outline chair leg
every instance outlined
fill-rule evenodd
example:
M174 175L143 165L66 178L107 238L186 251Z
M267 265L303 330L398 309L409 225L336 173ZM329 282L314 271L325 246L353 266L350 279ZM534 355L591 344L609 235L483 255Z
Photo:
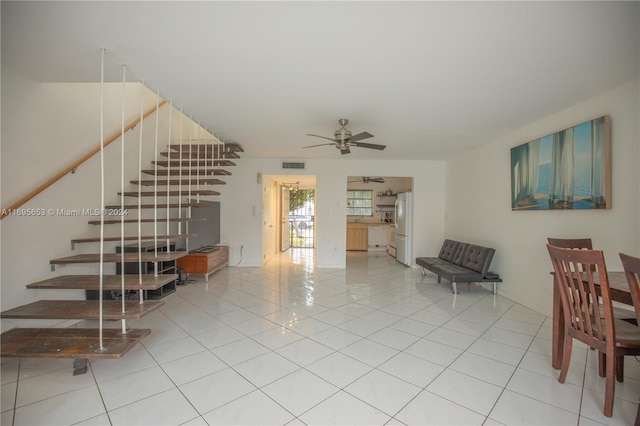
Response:
M615 376L616 358L614 354L610 354L605 357L606 359L606 365L605 370L607 373L605 377L605 395L604 408L603 412L606 417L612 417L614 399L615 387Z
M563 351L561 371L558 380L561 384L565 382L569 367L571 358L572 348L572 338L565 333L564 346Z
M622 383L623 382L624 374L624 356L620 356L616 357L616 377L617 381Z
M599 351L598 354L598 373L600 377L605 377L606 371L606 364L605 366L606 360L606 356L603 352Z

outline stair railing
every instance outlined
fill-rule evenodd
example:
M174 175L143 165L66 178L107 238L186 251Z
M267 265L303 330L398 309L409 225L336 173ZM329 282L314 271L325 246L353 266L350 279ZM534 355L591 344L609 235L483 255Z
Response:
M100 152L101 148L107 146L118 139L124 134L122 130L107 138L101 145L94 148L90 151L39 186L8 207L3 209L0 220L11 214L11 212L17 209L38 195L66 175L75 172L76 169L91 157ZM136 119L131 122L124 128L124 132L131 130L143 120L165 104L166 100L162 100L159 105L149 109Z

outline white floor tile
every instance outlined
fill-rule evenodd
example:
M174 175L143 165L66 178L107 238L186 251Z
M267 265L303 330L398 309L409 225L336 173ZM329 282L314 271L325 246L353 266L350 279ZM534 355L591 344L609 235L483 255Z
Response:
M573 424L578 424L578 417L576 414L511 391L505 390L490 414L490 418L507 425L556 425L561 426Z
M181 391L200 414L204 414L255 390L257 388L232 369L228 368L179 387Z
M259 425L284 425L294 419L293 415L262 392L257 390L250 393L209 412L202 416L208 425Z
M173 382L179 386L184 384L227 368L227 365L210 352L206 351L181 358L160 365L161 367Z
M102 382L99 386L104 402L108 410L112 410L156 394L170 389L175 386L163 370L159 366L154 367Z
M460 349L449 346L424 338L419 340L403 351L407 353L423 359L446 367L450 365L463 351Z
M295 415L298 416L305 412L338 391L338 388L326 381L305 370L298 370L296 372L268 385L261 389L266 394Z
M378 366L398 353L399 351L367 339L363 339L341 350L341 352L358 360L374 367Z
M109 412L110 418L114 426L119 425L125 426L132 425L176 425L184 423L197 417L198 413L196 411L188 401L176 388L169 390L135 402Z
M493 360L489 358L471 353L467 351L461 355L451 364L450 369L490 383L500 387L504 388L514 372L516 367L508 364Z
M419 393L421 392L421 388L377 369L368 373L345 388L343 390L369 404L378 408L391 417L395 414Z
M486 417L471 410L439 396L427 391L423 391L415 398L394 417L406 425L482 425Z
M28 426L41 425L62 425L73 424L99 415L105 412L105 408L97 388L95 385L61 394L15 409L15 425L24 425Z
M240 374L246 379L254 385L259 388L285 376L299 369L301 367L282 356L274 352L269 352L234 366L234 370Z
M307 366L306 369L339 388L343 388L368 372L374 368L366 364L339 352L336 352Z
M559 408L578 414L580 409L580 402L582 395L582 388L567 382L563 384L558 382L557 379L522 369L517 369L506 388L513 391L548 404L553 405Z
M79 389L90 387L95 387L95 382L90 374L72 376L73 369L62 369L19 381L18 385L16 401L16 406L19 407Z
M335 350L340 350L362 339L362 337L358 335L339 328L331 328L313 335L311 339L331 348Z
M213 348L209 350L226 363L232 366L266 353L269 352L269 349L253 340L249 338L246 338Z
M422 388L424 388L432 381L446 368L442 366L417 357L404 352L401 352L379 366L378 369Z
M301 366L306 366L334 352L334 350L311 339L302 339L281 348L276 352L293 362Z
M164 363L201 352L205 351L206 349L203 345L191 336L188 336L155 345L145 345L145 346L154 359L159 363Z
M487 415L502 392L503 388L455 371L448 369L442 373L430 384L426 388L426 390L451 401L457 404L468 408L480 414Z
M379 425L388 424L389 417L378 409L362 401L343 391L340 391L322 402L300 416L300 418L307 426L316 425L320 426L331 425Z

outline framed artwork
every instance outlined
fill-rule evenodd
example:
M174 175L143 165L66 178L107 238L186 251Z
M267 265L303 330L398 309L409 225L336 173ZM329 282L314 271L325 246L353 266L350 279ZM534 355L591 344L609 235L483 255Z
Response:
M589 209L611 209L611 125L609 116L603 116L527 143L511 148L511 198L512 210L566 210Z

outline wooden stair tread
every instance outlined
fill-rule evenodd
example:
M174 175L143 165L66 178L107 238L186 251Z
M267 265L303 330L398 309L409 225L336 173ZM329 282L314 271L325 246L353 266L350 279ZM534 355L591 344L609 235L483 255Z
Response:
M169 174L172 176L214 176L231 175L231 172L223 169L170 169L172 170L164 169L158 169L157 171L154 169L145 169L140 172L150 175L165 176Z
M151 218L143 218L141 219L125 219L123 223L138 223L139 220L142 223L151 223L156 222L160 223L169 221L170 222L202 222L206 221L206 218L159 218L155 219ZM118 224L122 222L121 220L117 219L111 220L104 220L104 224ZM88 224L95 225L100 225L102 221L98 220L88 221Z
M99 275L64 275L32 283L25 286L30 289L65 289L88 290L99 290ZM161 274L155 277L151 274L142 274L141 281L138 274L125 274L125 290L156 290L167 284L178 279L178 275L174 274ZM118 291L122 289L122 275L103 275L103 290L112 291L110 290Z
M202 207L212 207L208 204L193 202L191 203L187 202L182 203L168 203L169 208L182 208L193 207L197 208ZM157 207L159 209L167 209L167 203L160 202L156 204L141 204L139 208L146 209L153 209ZM138 204L125 204L123 209L138 209ZM105 209L121 209L122 207L118 205L113 205L109 206L105 206Z
M196 179L192 178L190 179L174 179L150 180L133 180L129 182L136 185L148 186L152 186L156 185L161 186L175 185L179 185L181 182L183 186L190 185L197 185L198 183L202 185L223 185L227 183L219 179L213 178L204 178Z
M236 163L230 160L222 159L216 159L212 160L208 159L196 159L188 160L179 161L181 160L166 160L152 161L152 164L157 164L158 166L167 167L177 168L181 166L184 167L203 167L224 166L222 167L231 166L236 166Z
M122 253L103 253L103 261L106 263L122 263L124 253L124 262L137 262L140 260L153 263L177 260L178 259L187 255L187 251L180 251L176 252L158 252L156 257L156 253L138 253L134 252ZM58 264L95 263L100 263L100 254L80 254L76 255L50 260L50 264L54 265Z
M165 189L162 190L157 192L151 191L141 191L139 194L137 191L119 192L117 194L123 196L136 197L140 196L144 197L159 196L157 197L178 196L189 196L188 191L182 191L174 190L168 191ZM197 195L210 196L221 195L221 193L213 190L197 189L191 188L191 195L193 196Z
M36 358L73 358L96 359L111 359L120 358L152 331L148 329L129 329L125 335L118 329L103 329L103 350L100 349L99 340L99 329L85 328L15 328L4 333L0 337L0 356L5 357Z
M192 238L197 236L197 234L171 234L169 235L158 235L157 237L152 235L147 235L138 237L137 235L133 236L125 236L124 239L126 241L139 241L137 240L146 241L154 240L157 238L158 240L177 239ZM72 239L71 242L72 244L81 243L100 242L101 241L100 237L91 237L89 238L84 238ZM104 241L120 241L123 239L119 236L114 237L104 237Z
M161 156L165 157L169 157L171 159L179 159L186 160L191 159L195 160L210 159L229 159L227 158L239 159L240 157L237 153L233 152L211 153L211 151L207 152L201 151L202 152L195 151L184 151L160 152Z
M212 148L216 151L229 152L244 152L244 151L241 145L232 143L218 144L211 144L203 143L205 144L193 143L187 143L183 144L171 144L170 147L173 150L181 150L185 151L196 150L211 150Z
M40 300L35 302L20 306L0 313L0 317L4 318L23 319L78 319L99 320L99 300ZM125 313L122 312L122 302L119 300L103 300L103 319L108 320L117 320L122 319L133 320L142 318L144 315L160 307L165 302L159 301L146 301L142 304L137 301L125 301Z

